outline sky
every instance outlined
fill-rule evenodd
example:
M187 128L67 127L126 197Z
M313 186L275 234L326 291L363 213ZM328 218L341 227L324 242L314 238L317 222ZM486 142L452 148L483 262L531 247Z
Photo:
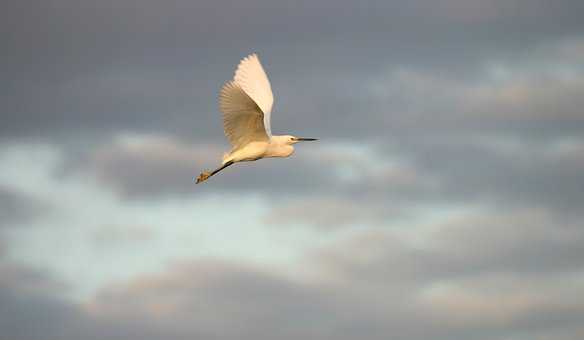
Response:
M297 1L102 0L9 1L0 12L0 297L0 340L136 339L245 339L388 339L568 340L584 338L584 67L584 2L579 0ZM191 181L201 170L215 168L229 146L223 134L217 100L219 88L232 77L239 59L257 52L269 76L275 97L272 132L319 138L319 142L300 144L291 158L234 165L199 186Z

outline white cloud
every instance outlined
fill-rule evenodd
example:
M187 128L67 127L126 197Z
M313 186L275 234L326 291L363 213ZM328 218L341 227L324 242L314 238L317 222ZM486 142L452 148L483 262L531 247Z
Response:
M18 221L27 228L12 228L9 235L10 241L4 250L7 259L49 270L74 286L73 293L77 297L86 296L107 282L124 279L140 273L155 271L177 258L206 256L242 259L255 263L275 264L289 262L306 246L318 244L321 240L308 232L267 228L261 222L266 212L265 198L256 194L243 194L219 195L211 192L199 192L189 178L185 178L183 186L193 192L184 196L139 200L126 200L120 197L86 168L64 176L54 175L64 159L61 149L54 147L21 144L8 146L0 150L0 162L5 165L0 177L0 185L16 192L23 192L41 202L50 202L50 208L34 221ZM150 159L165 166L186 163L196 151L173 143L162 143L157 138L154 147L148 147L153 139L148 139L148 143L125 141L121 150ZM135 238L144 236L143 232L136 233L136 228L147 228L147 242L134 242ZM104 150L97 152L101 161L112 153ZM96 237L102 246L96 247Z

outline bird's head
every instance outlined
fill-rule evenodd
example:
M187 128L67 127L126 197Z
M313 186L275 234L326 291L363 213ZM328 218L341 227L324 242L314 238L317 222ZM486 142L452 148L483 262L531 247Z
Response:
M291 145L295 144L299 142L306 141L315 141L319 139L313 138L307 138L297 137L289 135L285 135L287 136L282 136L285 137L285 143L289 145Z

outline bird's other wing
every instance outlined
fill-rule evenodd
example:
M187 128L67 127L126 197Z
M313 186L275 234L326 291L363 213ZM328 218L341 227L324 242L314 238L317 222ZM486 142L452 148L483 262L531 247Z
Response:
M257 105L260 108L264 115L264 126L266 130L266 134L271 138L271 124L270 122L271 112L274 100L269 80L261 64L257 54L252 54L242 59L237 68L233 79Z
M264 126L264 114L258 105L242 88L239 84L234 81L230 81L222 87L219 98L219 105L223 115L223 125L225 134L234 149L238 149L254 141L268 141L269 137Z

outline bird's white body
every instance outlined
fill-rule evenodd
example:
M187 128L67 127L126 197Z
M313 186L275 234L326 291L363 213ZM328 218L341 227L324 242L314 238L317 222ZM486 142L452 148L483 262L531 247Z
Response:
M287 142L289 136L272 136L268 142L261 141L248 143L244 147L225 154L222 164L225 164L230 161L234 162L253 161L263 158L276 157L289 157L294 151L294 147Z
M236 70L233 80L228 82L222 87L219 98L219 105L223 115L223 124L225 135L232 145L232 150L224 155L221 167L211 172L202 172L196 183L201 182L228 166L238 162L253 161L263 158L274 157L289 157L294 151L293 144L303 141L317 140L312 138L298 138L290 135L276 136L271 135L271 112L274 100L270 84L266 74L256 54L252 54L241 61Z

